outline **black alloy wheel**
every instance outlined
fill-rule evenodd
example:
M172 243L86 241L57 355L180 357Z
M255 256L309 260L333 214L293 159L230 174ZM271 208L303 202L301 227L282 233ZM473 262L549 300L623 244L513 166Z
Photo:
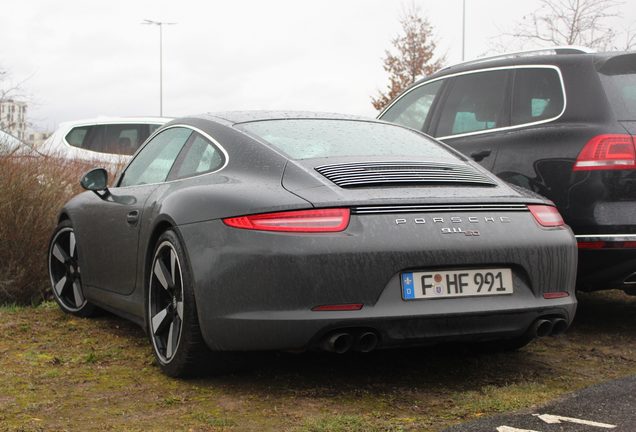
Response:
M170 241L166 240L159 244L156 250L152 265L152 271L149 290L149 320L151 336L156 355L161 364L169 364L173 359L178 349L182 333L184 309L183 296L183 278L181 266L176 250Z
M241 366L241 357L233 353L220 351L210 351L203 338L199 324L193 285L193 279L185 251L177 234L172 230L167 230L158 238L148 274L147 308L146 312L148 333L158 365L165 374L174 377L188 377L227 372Z
M85 317L93 315L96 308L85 297L83 292L76 236L70 221L63 221L56 229L50 242L48 258L49 272L53 295L57 303L64 312Z

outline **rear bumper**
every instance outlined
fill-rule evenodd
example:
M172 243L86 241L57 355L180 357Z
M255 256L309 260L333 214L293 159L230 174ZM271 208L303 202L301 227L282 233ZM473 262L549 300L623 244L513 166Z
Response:
M636 247L622 247L628 242L636 242L636 234L594 235L576 235L577 242L581 243L585 242L592 245L597 244L603 247L595 248L579 248L579 262L577 276L577 288L587 291L592 291L608 289L622 289L636 287Z
M372 329L379 335L379 347L415 344L452 340L484 340L514 337L523 334L536 319L542 317L560 317L571 323L576 309L574 290L577 254L573 235L569 229L541 229L528 211L505 214L493 213L491 217L510 216L510 222L498 224L489 221L480 223L478 237L443 233L438 223L421 224L395 224L396 215L353 216L349 227L342 233L306 235L252 231L230 228L218 220L181 226L179 230L185 243L194 279L198 313L204 340L214 350L276 350L313 348L326 333L344 329ZM515 293L506 295L404 301L402 297L400 273L404 271L482 268L493 266L511 268ZM363 303L362 309L355 311L311 311L316 305ZM544 299L543 293L566 290L570 296L557 299ZM447 220L454 215L439 214Z
M208 329L222 329L222 332L212 330L211 338L208 342L213 349L234 350L301 350L318 348L327 335L337 332L348 332L355 334L370 330L378 335L378 348L432 344L441 342L458 341L475 342L513 338L524 334L537 319L564 318L570 325L575 315L577 303L575 296L554 300L534 299L528 302L524 295L509 296L505 299L485 298L474 298L404 302L399 295L400 290L390 283L383 298L376 305L365 307L359 311L337 312L287 311L259 311L243 313L216 319L206 320L204 324ZM441 309L453 309L454 313L436 313L437 306ZM486 302L499 303L499 307L494 307ZM458 309L467 309L473 312L457 312Z

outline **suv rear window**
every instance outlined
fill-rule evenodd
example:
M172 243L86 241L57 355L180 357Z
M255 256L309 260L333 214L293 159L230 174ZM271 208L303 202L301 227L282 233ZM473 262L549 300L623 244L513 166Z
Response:
M631 74L611 75L601 75L601 80L605 89L606 93L618 120L621 121L632 121L636 120L636 72Z
M350 120L314 119L295 119L291 120L272 120L244 123L236 127L263 140L294 159L302 159L344 156L423 156L435 161L457 162L458 158L439 144L421 134L399 126L387 124Z
M103 153L121 155L132 155L146 139L149 135L157 129L160 125L148 124L110 124L108 125L97 125L81 126L71 129L65 138L70 145L82 149Z

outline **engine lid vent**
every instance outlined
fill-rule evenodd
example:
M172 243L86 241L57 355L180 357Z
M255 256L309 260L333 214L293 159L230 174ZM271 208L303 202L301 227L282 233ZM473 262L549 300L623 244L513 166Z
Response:
M343 188L383 186L432 185L452 184L457 185L497 186L495 182L487 176L476 170L471 165L434 162L412 162L397 161L393 162L365 162L332 164L315 167L316 171L337 185Z

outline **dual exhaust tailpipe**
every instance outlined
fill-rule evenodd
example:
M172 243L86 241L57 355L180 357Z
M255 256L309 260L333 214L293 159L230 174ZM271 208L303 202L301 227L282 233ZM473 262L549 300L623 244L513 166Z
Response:
M379 340L378 335L372 331L361 331L355 332L341 331L337 331L326 336L322 341L321 348L326 351L342 354L351 350L366 353L375 349ZM562 318L543 318L535 321L532 325L529 330L534 337L556 336L565 332L568 328L568 324L566 320Z
M351 333L342 331L344 332L336 332L325 337L321 345L323 350L341 354L351 350L365 353L374 350L378 342L378 337L376 333L369 331L365 331L357 333Z
M562 334L568 328L568 324L566 320L562 318L553 318L549 319L539 319L533 323L530 329L531 333L536 337L555 336Z

